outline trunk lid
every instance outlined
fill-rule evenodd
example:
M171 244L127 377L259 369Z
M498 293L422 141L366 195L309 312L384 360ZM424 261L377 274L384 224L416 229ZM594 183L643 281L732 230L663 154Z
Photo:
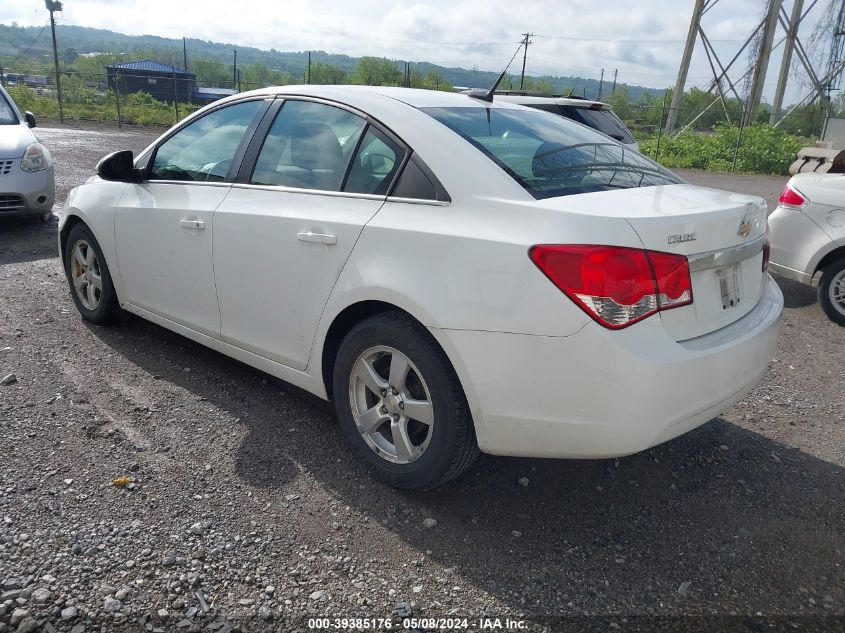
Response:
M693 304L661 312L660 317L670 335L679 341L697 337L724 327L745 315L755 306L761 297L764 281L762 269L762 248L767 229L767 209L765 201L758 197L684 184L598 192L544 200L539 203L582 214L624 219L636 231L645 249L685 255L690 263L693 297Z

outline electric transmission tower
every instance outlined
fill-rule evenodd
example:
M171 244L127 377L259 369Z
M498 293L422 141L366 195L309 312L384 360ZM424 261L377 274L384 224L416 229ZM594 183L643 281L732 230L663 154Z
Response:
M800 24L821 0L811 0L805 10L805 0L792 0L789 10L784 6L790 0L767 0L762 18L728 63L724 64L706 33L703 24L703 18L721 0L694 0L692 17L665 127L666 134L672 134L677 126L685 86L693 53L700 38L713 78L707 91L716 96L704 111L721 102L727 121L731 122L727 101L732 97L744 105L741 124L746 125L757 120L772 52L783 44L783 55L769 121L776 125L795 108L782 115L783 100L794 54L812 83L812 91L798 104L822 98L838 85L845 63L842 58L842 49L845 44L845 32L833 39L839 51L831 51L826 67L820 76L799 37ZM827 31L841 32L845 29L845 3L841 0L829 0L832 8L838 9L838 15L843 24L835 23L822 26ZM737 62L747 50L750 55L750 62L746 70L737 78ZM705 112L698 112L684 124L686 128Z

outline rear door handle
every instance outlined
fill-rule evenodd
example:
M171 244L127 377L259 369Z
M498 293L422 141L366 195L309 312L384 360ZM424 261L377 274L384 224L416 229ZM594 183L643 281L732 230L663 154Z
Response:
M201 230L205 230L205 222L200 220L192 219L182 219L179 223L180 227L188 229Z
M337 243L337 239L336 235L317 233L309 231L307 232L300 232L296 234L299 241L333 245Z

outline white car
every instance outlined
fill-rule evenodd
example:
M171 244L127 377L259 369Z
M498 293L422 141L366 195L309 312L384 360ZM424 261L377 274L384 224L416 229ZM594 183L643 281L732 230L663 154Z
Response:
M845 174L826 174L800 173L789 180L780 198L778 206L769 218L772 232L771 255L771 266L774 271L786 277L809 285L819 273L818 295L820 304L829 318L837 324L845 326Z
M46 221L50 216L55 197L55 185L53 163L49 150L40 143L30 129L36 126L36 119L31 112L21 113L7 92L0 85L0 218L10 216L34 216Z
M403 488L430 488L461 474L481 451L501 455L588 458L628 455L687 432L726 410L759 383L773 355L783 299L767 272L767 212L760 198L691 186L655 163L576 123L527 108L450 93L384 87L288 86L240 94L203 108L169 131L138 156L119 151L100 162L98 177L71 191L61 217L59 241L73 298L84 319L109 324L123 308L335 403L340 425L356 453L386 483Z

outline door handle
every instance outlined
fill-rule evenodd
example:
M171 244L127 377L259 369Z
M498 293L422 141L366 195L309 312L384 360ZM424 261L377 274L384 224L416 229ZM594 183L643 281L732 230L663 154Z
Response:
M180 227L190 229L201 230L205 230L205 222L200 220L192 219L182 219L179 223Z
M300 232L296 234L299 241L333 245L337 243L337 239L336 235L317 233L309 231L307 232Z

